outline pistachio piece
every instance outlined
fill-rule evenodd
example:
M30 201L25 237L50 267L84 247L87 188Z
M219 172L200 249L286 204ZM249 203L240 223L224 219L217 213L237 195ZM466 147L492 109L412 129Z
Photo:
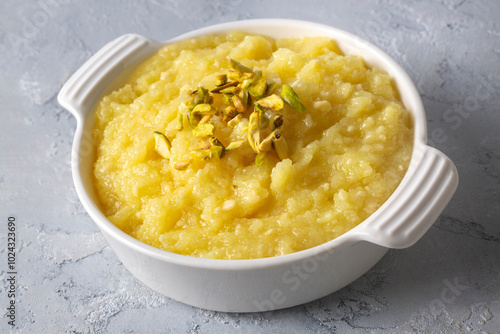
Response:
M201 119L198 124L198 126L201 124L208 123L212 116L210 115L204 115Z
M177 116L175 129L179 131L181 131L183 128L183 120L184 118L182 112L178 111Z
M262 165L264 162L264 160L266 153L264 152L260 153L258 153L255 157L255 158L254 162L257 167Z
M215 128L213 124L207 123L199 123L192 131L193 135L197 137L203 137L212 136L214 133Z
M207 99L208 91L205 87L201 86L199 86L197 90L196 90L190 95L194 95L193 103L196 104L205 103Z
M232 128L233 128L242 120L243 116L240 114L238 114L238 115L229 121L228 121L227 125Z
M272 147L272 143L276 136L277 131L274 131L268 135L264 140L262 140L258 146L258 148L261 152L265 152L269 151Z
M242 104L245 106L245 110L248 108L251 103L251 98L249 98L249 94L247 89L241 89L238 95L241 99L242 100Z
M220 90L220 93L227 94L232 94L232 95L236 94L240 91L240 87L236 86L227 86L229 87Z
M267 85L266 92L265 90L265 95L272 95L274 91L277 87L277 83L273 81L274 82L272 82L268 84Z
M250 145L255 152L259 153L258 149L256 146L260 141L259 117L259 112L257 111L253 111L249 118L249 123L247 133L248 141Z
M205 115L210 114L215 114L216 112L217 111L213 108L212 108L211 104L205 103L204 103L196 105L192 110L192 113L195 114Z
M247 140L238 140L231 142L225 149L225 151L230 151L238 148Z
M283 115L281 114L275 114L273 120L273 130L279 128L283 125Z
M263 97L266 91L267 85L265 78L259 75L258 75L253 78L248 87L248 93L252 96L257 99L259 99Z
M190 152L191 157L195 159L202 160L203 160L215 157L219 159L223 157L225 153L225 149L224 147L216 137L211 137L207 146L197 150L193 151Z
M157 131L154 131L153 136L154 134L155 142L155 152L164 158L169 159L171 154L171 144L167 137L162 133Z
M239 81L230 81L232 82L227 82L222 85L218 86L210 91L213 93L219 93L228 88L237 86L239 85ZM226 79L227 81L227 78Z
M284 105L283 100L279 97L274 94L258 100L255 103L260 106L266 108L274 110L279 110L283 109Z
M236 109L239 113L245 113L246 109L246 107L244 101L237 95L233 95L232 97L232 101Z
M232 69L237 71L241 73L251 73L252 71L252 69L243 65L239 62L233 59L229 59L229 65Z
M210 150L211 148L216 157L221 158L224 156L225 152L225 148L221 142L215 137L211 137L213 138L210 138L209 142L211 145Z
M242 78L242 73L240 71L232 70L228 70L228 77L229 79L234 81L237 82Z
M187 161L183 162L179 162L174 165L174 168L177 170L181 171L185 170L190 166L191 162L192 161Z
M194 114L191 112L192 113L188 113L188 120L192 129L193 129L198 125L200 118L199 116Z
M255 108L259 110L259 129L265 129L269 127L270 121L269 116L267 110L262 108Z
M217 75L216 80L216 86L219 87L226 84L227 82L227 75L225 74L219 74L221 75Z
M288 158L288 149L285 140L281 134L280 133L276 133L273 140L272 141L273 147L277 154L280 160L282 160Z
M281 89L281 93L280 94L281 98L293 108L298 111L302 113L306 111L306 107L300 102L298 96L290 85L286 84L284 84Z
M228 106L222 110L223 115L232 119L233 118L237 115L238 115L238 113L235 107L231 105L229 106Z
M231 105L232 101L232 96L234 95L229 93L226 93L222 94L222 101L225 106L227 106Z

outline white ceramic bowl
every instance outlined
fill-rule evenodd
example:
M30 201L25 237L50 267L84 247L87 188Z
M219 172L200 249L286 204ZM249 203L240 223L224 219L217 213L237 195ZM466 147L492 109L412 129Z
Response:
M80 68L61 89L58 98L60 104L75 115L78 123L73 146L72 169L76 189L82 203L122 262L134 276L156 291L181 302L206 309L231 312L251 312L285 308L311 301L329 294L345 286L362 275L381 259L389 248L403 248L411 246L428 230L450 200L458 185L458 174L452 162L441 152L426 145L426 118L421 99L412 81L398 64L378 48L356 36L328 26L303 21L267 19L234 22L212 26L188 33L166 42L157 42L138 35L124 35L106 45ZM369 66L376 66L388 72L396 82L402 101L413 117L414 125L414 145L410 166L401 184L381 208L354 229L325 244L292 254L270 258L246 260L213 260L179 255L154 248L127 235L112 224L99 209L92 179L92 169L95 153L91 135L95 122L94 109L98 100L121 84L138 65L165 44L206 34L228 32L234 30L240 30L268 35L275 38L298 36L326 36L334 39L345 54L360 54Z

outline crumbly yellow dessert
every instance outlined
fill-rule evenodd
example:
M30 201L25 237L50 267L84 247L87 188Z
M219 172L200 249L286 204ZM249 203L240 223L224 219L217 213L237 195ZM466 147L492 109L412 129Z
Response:
M402 104L388 74L376 68L368 68L360 57L341 53L334 41L323 37L290 38L274 40L265 36L233 32L225 35L205 36L168 45L139 67L123 87L104 97L96 110L97 120L94 132L97 155L94 167L95 183L102 211L120 229L141 241L164 250L197 257L225 259L245 259L277 256L303 250L330 241L361 223L386 201L402 180L410 161L413 139L411 117Z

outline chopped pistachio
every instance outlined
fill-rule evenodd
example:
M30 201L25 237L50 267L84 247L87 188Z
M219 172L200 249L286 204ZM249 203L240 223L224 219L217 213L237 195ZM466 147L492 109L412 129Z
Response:
M187 161L183 162L179 162L174 165L174 168L177 170L182 171L186 169L190 166L191 162L192 161Z
M249 102L251 102L251 98L250 100L249 97L248 90L246 89L241 89L238 95L241 98L242 102L242 103L245 107L246 110L249 105Z
M192 111L197 104L193 102L189 104L188 107L189 111Z
M231 142L225 149L226 151L230 151L238 148L247 140L238 140Z
M265 129L269 127L270 121L267 110L265 109L259 108L259 129Z
M206 159L213 158L215 157L220 159L224 156L224 152L225 150L223 145L219 142L217 138L213 137L212 137L210 141L211 142L209 146L208 147L196 150L190 152L191 157L195 159L201 160Z
M260 142L260 138L259 119L259 112L257 111L253 111L249 118L249 123L247 133L248 141L253 150L259 154L258 149L255 144Z
M212 108L211 104L205 103L204 103L196 105L192 110L192 113L195 114L205 115L210 114L215 114L216 112L217 111L213 108Z
M211 139L210 137L209 143L211 144L211 148L218 158L222 158L224 156L225 152L225 148L223 145L216 137L212 137Z
M273 81L274 82L272 82L268 84L267 85L266 92L265 90L265 95L272 95L274 91L277 87L277 83Z
M192 95L194 95L193 103L196 105L205 102L207 92L205 88L201 86L199 86L198 89L193 92Z
M274 139L275 141L276 131L274 131L268 135L264 140L262 140L258 146L258 148L261 152L265 152L269 151L272 147L272 143Z
M179 131L183 129L183 117L184 119L182 112L178 111L177 116L176 122L176 126L175 129Z
M274 94L261 99L260 99L255 102L258 105L262 107L267 108L274 110L279 110L283 109L284 105L283 100L279 97Z
M232 94L232 95L236 94L240 91L240 87L236 86L228 86L228 87L221 90L220 89L220 93L227 94Z
M260 153L258 153L255 157L255 166L261 166L264 162L264 160L266 153L264 152Z
M242 73L238 71L234 70L228 70L228 77L231 81L232 80L236 82L239 81L242 77Z
M242 99L237 95L233 95L232 97L232 101L236 109L239 113L243 113L246 111L246 107Z
M243 65L239 62L234 60L235 59L229 59L229 65L232 69L237 71L241 73L251 73L252 71L252 69Z
M210 115L204 115L201 119L198 124L198 126L201 124L208 123L212 116Z
M224 93L222 96L222 101L225 106L227 106L231 105L232 101L232 96L233 94L228 93Z
M232 119L233 118L234 118L238 113L235 107L231 105L229 106L228 106L222 110L223 115L228 117Z
M281 98L286 102L293 108L298 111L302 113L306 111L306 107L300 102L298 96L290 85L286 84L284 84L281 89Z
M188 120L192 129L193 129L198 125L200 118L199 116L191 112L192 113L188 113Z
M230 82L226 82L225 84L218 86L212 90L210 91L213 93L219 93L223 91L228 88L232 87L237 86L239 85L239 81L232 81Z
M277 133L276 134L272 142L274 150L275 150L280 160L282 160L288 158L288 149L285 140L281 134Z
M247 90L250 85L250 83L251 83L253 79L247 78L243 78L243 79L240 84L239 87L243 90Z
M224 85L227 83L227 75L225 74L220 74L222 75L217 75L216 80L217 78L216 85L218 87Z
M215 128L213 124L207 123L200 123L202 124L198 124L192 131L193 135L197 137L205 137L213 135L214 133Z
M251 82L248 87L248 91L250 95L257 99L259 99L263 97L266 91L267 85L265 78L259 75L256 75Z
M171 154L171 144L167 137L162 133L157 131L156 130L153 134L155 139L155 152L157 153L164 158L169 159Z
M229 121L228 121L227 125L232 128L233 128L240 122L243 117L241 114L238 114L238 115Z
M280 128L283 124L283 115L281 114L276 114L278 115L274 115L273 122L273 130L277 128Z
M285 102L298 111L303 112L307 109L299 100L297 95L289 85L283 85L279 95L276 91L281 82L272 80L268 83L260 70L254 70L245 66L233 59L229 59L230 68L226 74L216 75L216 87L210 91L201 85L196 89L184 103L189 109L187 116L194 136L199 137L203 146L189 153L194 159L206 159L215 157L222 158L226 151L230 151L241 147L246 140L256 154L255 163L258 167L264 162L266 153L273 149L281 160L288 157L287 145L280 132L284 122L282 112ZM230 142L226 149L214 135L216 118L211 116L220 115L220 120L229 127L234 128L243 120L247 122L243 131L247 131L247 139L241 139ZM176 129L182 130L182 126L184 114L178 112ZM222 94L221 103L213 104L215 93Z

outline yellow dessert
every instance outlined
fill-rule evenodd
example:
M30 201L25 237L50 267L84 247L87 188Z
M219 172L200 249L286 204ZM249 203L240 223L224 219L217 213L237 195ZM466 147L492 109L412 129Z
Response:
M402 104L388 74L376 68L368 68L360 57L342 54L333 40L322 37L291 38L274 40L265 36L233 32L225 35L205 36L164 46L151 58L141 65L123 86L102 99L96 111L97 119L94 133L97 155L94 167L95 183L102 211L120 229L145 243L171 252L204 258L237 259L272 257L299 251L330 241L361 223L386 201L402 180L410 161L413 139L411 117Z

